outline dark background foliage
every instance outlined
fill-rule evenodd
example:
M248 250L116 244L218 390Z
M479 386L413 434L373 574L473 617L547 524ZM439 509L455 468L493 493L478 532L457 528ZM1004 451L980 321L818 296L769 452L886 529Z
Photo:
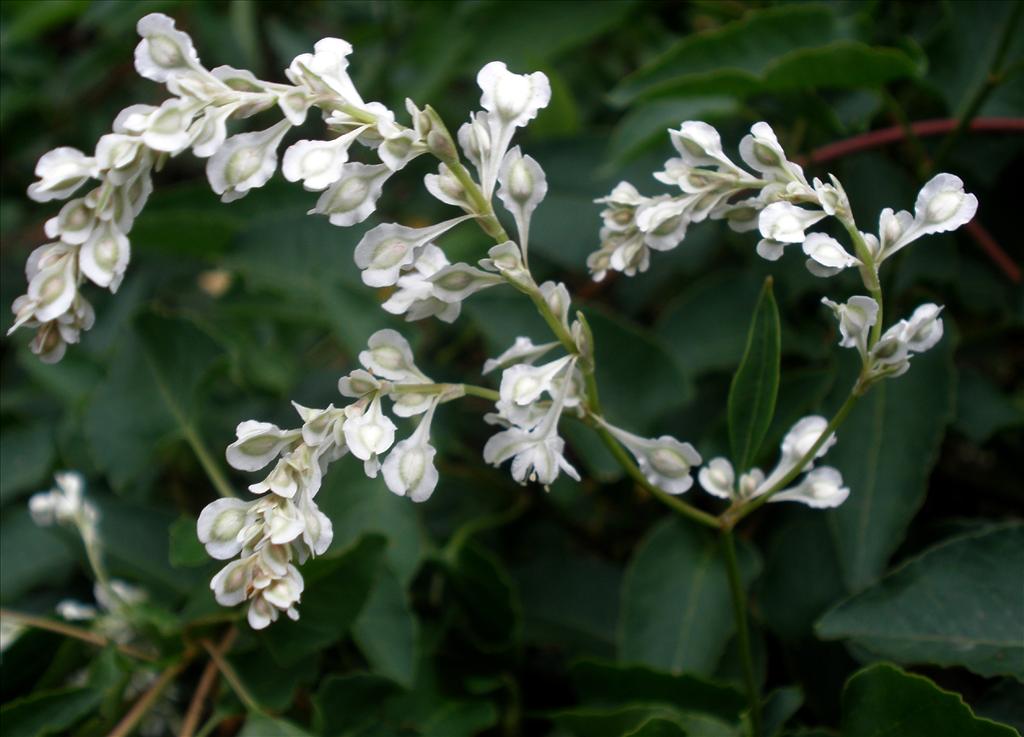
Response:
M547 171L551 191L534 218L532 249L537 275L565 280L595 327L603 395L610 418L639 433L667 432L693 441L707 458L726 450L725 401L762 279L772 273L783 321L780 407L759 461L768 465L781 434L801 414L835 410L853 376L819 296L856 293L854 277L819 281L791 254L771 265L754 256L755 238L707 222L638 278L590 282L583 260L597 245L597 197L625 178L650 195L663 188L648 176L672 153L664 129L693 118L718 125L729 153L753 121L770 120L791 156L907 120L1024 115L1019 2L773 4L754 2L51 2L0 5L3 305L24 291L23 263L56 207L31 203L24 194L38 156L57 145L90 150L123 106L160 101L165 93L133 72L134 24L146 11L167 11L191 34L206 66L228 63L277 81L291 59L328 34L353 42L352 73L362 94L399 110L405 97L434 105L453 129L479 103L474 72L492 58L550 75L554 98L520 141ZM431 735L734 735L742 707L729 599L717 545L628 483L586 428L565 427L584 482L522 488L481 462L483 401L448 404L434 425L443 479L430 502L419 506L393 496L349 459L333 468L318 499L335 524L335 541L326 557L307 567L301 619L254 635L243 626L228 660L267 716L253 714L222 684L210 724L213 734ZM54 469L80 469L102 514L105 556L114 574L150 590L151 636L169 657L226 627L206 585L215 568L194 539L194 518L216 496L193 448L201 442L219 463L237 422L251 417L293 424L288 400L325 407L371 331L395 326L412 340L423 369L438 380L479 382L480 364L522 334L544 337L543 326L519 296L495 289L471 299L456 324L397 322L377 307L383 296L361 285L350 252L366 226L342 230L304 214L316 197L277 178L239 203L221 205L207 187L200 163L186 155L169 163L131 234L133 260L116 298L94 291L98 323L58 366L39 364L21 332L3 342L2 470L0 474L0 604L48 616L61 598L92 599L81 546L67 531L36 528L26 512L27 495L48 487ZM911 714L905 735L1009 735L933 685L958 692L976 713L1021 727L1024 667L1020 461L1024 437L1024 302L1019 273L998 263L964 230L923 240L886 265L887 316L895 320L926 300L945 304L946 338L902 378L878 388L852 415L830 457L853 489L849 502L830 513L773 504L740 527L742 565L750 585L755 648L771 724L801 735L862 735ZM835 173L844 183L862 228L873 230L881 207L909 208L933 163L962 177L981 202L976 221L1020 264L1020 130L905 139L808 166L809 174ZM32 630L5 652L0 667L4 734L105 734L131 703L122 688L133 664L113 652ZM377 218L413 224L439 216L420 185L425 163L391 182ZM467 228L444 243L453 261L479 259L488 244ZM183 713L202 667L200 659L184 671L161 707ZM878 660L894 661L931 681L882 665L850 675Z

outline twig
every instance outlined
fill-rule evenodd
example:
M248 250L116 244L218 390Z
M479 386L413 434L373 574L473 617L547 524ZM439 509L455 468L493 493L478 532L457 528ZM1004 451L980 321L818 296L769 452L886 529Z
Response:
M869 150L905 140L906 132L902 126L897 125L861 134L826 145L816 149L806 156L797 158L798 163L820 164L865 150ZM1024 118L998 117L981 117L973 119L967 128L974 132L1024 133ZM931 119L908 124L910 129L917 137L926 137L952 133L960 123L958 119Z
M0 609L0 619L9 619L26 626L49 631L86 642L101 647L113 645L124 654L137 659L149 662L156 662L156 657L146 652L129 645L117 643L97 633L59 621L6 609Z
M241 681L234 669L214 646L207 640L202 640L201 645L209 654L212 661L239 698L248 709L260 713L265 713L265 711L252 696Z
M207 663L202 673L185 715L179 737L192 737L197 729L206 699L216 684L219 672L216 662L211 658ZM230 626L216 648L219 655L224 655L230 648L238 634L236 626Z
M181 658L164 669L156 680L150 687L136 702L109 734L108 737L128 737L166 687L179 675L195 656L196 650L187 650Z

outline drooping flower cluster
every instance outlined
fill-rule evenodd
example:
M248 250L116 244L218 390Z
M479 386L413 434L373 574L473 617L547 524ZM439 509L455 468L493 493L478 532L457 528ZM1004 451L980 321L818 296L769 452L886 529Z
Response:
M913 213L884 209L880 216L878 236L857 231L846 194L840 182L831 174L829 183L816 178L809 183L801 166L789 160L769 124L757 122L739 144L740 157L756 174L745 171L725 156L718 131L706 123L687 120L669 134L680 156L667 161L664 170L653 174L659 182L679 187L683 194L644 197L630 184L622 181L609 195L596 201L608 206L602 212L601 248L587 259L595 280L601 280L610 268L631 276L648 268L651 250L671 250L684 240L688 225L708 219L724 219L738 233L758 229L763 239L756 245L759 256L774 261L781 257L787 245L802 244L808 270L819 276L831 276L848 267L863 269L866 282L876 278L880 263L923 235L954 230L969 221L977 209L977 198L965 192L962 180L951 174L937 174L920 190ZM807 229L829 216L836 217L855 238L861 239L865 253L850 254L837 240L823 233L806 233Z
M295 404L302 426L287 430L270 423L248 420L237 425L237 440L228 447L225 457L233 468L253 472L274 464L266 478L249 486L249 491L261 497L251 502L228 497L211 503L201 513L197 527L198 537L213 558L225 560L240 556L219 572L210 583L218 602L227 607L249 600L248 621L253 628L264 628L284 612L294 620L305 583L295 564L326 552L334 535L331 522L314 501L329 465L349 453L363 461L367 474L374 478L382 469L386 484L393 492L421 502L430 496L437 482L433 448L429 443L430 424L437 404L459 395L446 385L436 385L415 366L409 345L396 331L382 330L373 335L359 358L365 369L355 371L338 381L341 395L356 400L347 406L312 409ZM396 426L383 412L382 397L390 398L396 417L423 416L411 437L394 445Z
M71 200L46 225L46 235L53 240L32 252L25 267L29 290L14 302L15 321L9 332L23 326L38 328L31 349L46 362L60 361L65 349L95 322L93 309L80 290L86 280L116 293L132 255L128 235L153 189L152 174L167 159L188 150L207 161L206 172L211 188L228 203L267 183L278 167L278 147L291 128L302 123L312 105L322 109L329 131L338 137L325 141L298 141L284 153L284 176L322 194L312 212L327 215L334 224L351 226L373 213L385 179L426 148L419 111L409 102L415 123L411 129L395 123L394 114L378 102L364 103L347 74L347 57L353 48L342 39L326 38L315 44L314 52L298 55L285 72L291 85L257 80L250 72L223 65L208 71L200 62L190 37L158 12L143 17L136 27L142 39L135 51L135 68L142 77L164 84L172 96L158 106L132 105L116 116L111 133L101 137L92 156L68 147L52 150L40 159L28 195L38 202L68 199L92 178L100 183L85 195ZM277 106L284 118L265 130L227 135L228 120L246 118ZM356 141L376 152L382 164L348 163L348 148Z
M823 416L807 416L794 424L782 441L779 462L767 476L759 467L746 470L737 479L735 469L728 459L722 457L714 458L700 471L698 479L705 491L714 496L736 502L748 501L771 491L798 468L801 460L821 441L814 455L799 469L798 474L806 474L795 485L779 490L770 497L769 502L796 501L814 508L829 508L839 506L848 496L850 490L844 486L840 472L829 466L815 466L815 461L824 456L836 440L834 432L820 440L827 430L828 422Z

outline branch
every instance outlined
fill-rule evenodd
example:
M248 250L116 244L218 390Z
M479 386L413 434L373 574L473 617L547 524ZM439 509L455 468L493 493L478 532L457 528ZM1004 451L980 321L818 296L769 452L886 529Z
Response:
M865 150L877 148L905 140L907 134L902 127L897 125L864 133L816 149L804 157L796 157L799 164L818 164L837 159ZM979 117L970 122L968 129L975 132L989 132L1020 133L1024 132L1024 118L998 117ZM909 128L918 138L952 133L960 123L958 119L931 119L910 123Z
M100 647L115 646L121 653L137 659L149 662L156 662L157 658L146 652L129 645L119 644L110 639L91 631L55 620L6 609L0 609L0 619L9 619L25 626L52 632L83 641Z
M195 657L196 651L190 649L177 661L173 663L163 670L157 679L150 687L136 702L109 734L108 737L128 737L162 692L181 672L191 661Z
M192 737L198 726L206 699L216 685L219 672L216 662L211 658L206 664L189 705L178 737ZM216 648L219 655L224 655L230 648L238 634L236 626L230 626Z

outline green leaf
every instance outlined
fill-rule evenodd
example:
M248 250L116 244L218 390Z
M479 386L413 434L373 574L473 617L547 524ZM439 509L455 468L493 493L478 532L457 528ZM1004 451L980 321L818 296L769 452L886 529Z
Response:
M780 732L788 720L794 716L803 704L804 700L801 689L794 686L775 689L764 700L762 708L764 732L768 737L772 737Z
M0 559L3 563L0 567L0 602L8 603L18 598L34 587L44 583L50 586L59 586L64 582L74 565L75 555L65 539L54 530L40 527L33 522L27 508L6 510L0 525Z
M49 474L56 458L53 435L48 423L39 422L19 427L4 427L0 434L0 504L6 503L31 490L43 490L47 486Z
M707 120L725 117L735 112L736 104L731 98L715 96L702 96L691 98L654 100L632 108L617 125L609 141L608 157L612 164L621 164L658 140L667 152L669 144L668 130L678 128L684 120Z
M448 568L450 583L460 608L466 617L470 632L477 644L485 650L500 650L510 647L519 639L522 629L522 608L515 585L499 560L487 550L473 543L469 543L460 547L454 561Z
M238 737L288 737L312 737L311 734L288 720L279 719L257 713L250 713L246 720L242 730L238 733Z
M394 573L384 566L380 571L365 606L353 625L353 638L375 672L387 677L407 688L411 688L414 682L418 651L419 630L417 621L410 607L406 592Z
M731 383L728 401L728 423L733 462L738 472L743 472L751 467L771 424L774 414L779 385L781 344L781 332L778 308L773 295L773 280L769 276L765 281L751 321L745 351Z
M900 50L874 47L849 39L849 24L838 18L829 6L801 4L781 6L747 13L743 18L722 27L684 37L664 53L621 82L610 95L612 103L623 106L640 97L671 94L681 95L722 94L745 96L758 92L827 87L840 88L874 87L895 79L915 76L920 73L919 63Z
M196 529L196 520L189 516L180 516L172 525L170 529L170 538L169 559L172 566L177 567L192 567L204 565L212 560L198 539Z
M725 564L718 540L710 533L686 521L669 519L654 527L636 549L624 579L620 628L620 660L641 663L674 673L691 672L707 676L713 671L734 631L733 612ZM753 548L741 544L739 551L740 566L744 583L749 585L760 569L760 562Z
M896 379L880 382L857 404L837 433L838 442L829 452L826 462L840 470L845 484L852 490L842 507L824 513L837 551L843 579L849 592L858 591L876 579L903 539L906 528L924 499L928 479L954 406L954 370L952 364L952 340L946 339L927 353L915 357L909 373Z
M740 732L734 725L703 714L681 712L665 706L642 704L634 704L613 709L601 709L585 707L566 710L552 714L551 718L559 728L579 737L624 737L653 720L664 721L676 726L681 732L689 737L740 737Z
M1011 728L974 715L959 694L942 690L925 677L909 674L891 665L877 664L861 670L848 681L843 694L842 737L886 737L897 734L901 737L1017 737L1016 731Z
M661 339L631 322L591 308L584 311L593 332L596 349L595 359L597 378L602 390L601 399L610 421L624 425L637 432L643 432L651 427L658 418L682 406L689 398L691 390L671 359L667 347Z
M1011 675L1024 680L1024 640L1021 636L1021 624L1024 620L1024 598L1021 594L1021 573L1024 569L1024 526L1017 524L986 529L941 543L900 566L872 587L835 607L819 621L816 632L825 639L848 639L871 652L907 664L961 665L983 676Z
M353 673L341 675L329 675L321 683L313 699L316 731L323 734L353 734L361 726L374 721L382 703L397 692L397 686L389 679L366 673Z
M379 535L367 535L341 556L333 559L321 559L305 565L305 590L302 597L301 616L297 622L283 617L260 635L275 659L283 665L290 665L309 654L322 649L336 642L347 633L361 611L371 592L382 561L386 540Z
M645 722L635 729L629 731L622 736L624 737L687 737L687 734L678 723L663 718L657 717Z
M387 538L385 557L389 566L403 586L408 586L422 559L426 543L415 506L407 499L399 497L388 491L381 478L370 479L365 476L360 463L350 458L334 465L326 476L317 500L322 510L332 521L334 536L331 547L325 555L329 558L345 550L366 534L376 534Z
M37 691L27 696L4 705L0 710L0 722L3 726L4 737L37 737L60 733L67 734L69 729L77 722L94 711L100 704L103 698L103 691L90 687L71 687L53 690Z
M660 703L686 711L702 712L728 720L737 720L747 703L741 692L732 687L690 674L672 674L645 666L616 664L604 661L585 660L574 663L570 670L570 678L583 704L590 706L611 706L624 705L631 702Z

